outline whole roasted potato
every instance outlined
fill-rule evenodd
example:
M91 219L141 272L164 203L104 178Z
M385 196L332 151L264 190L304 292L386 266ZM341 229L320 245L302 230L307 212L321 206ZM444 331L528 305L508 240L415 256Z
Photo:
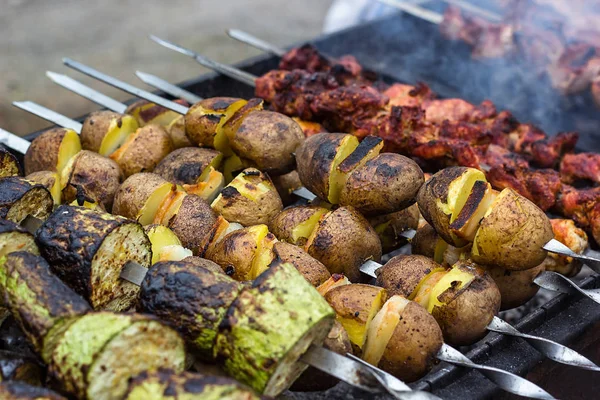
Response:
M308 137L296 151L296 155L297 171L300 179L306 188L320 198L334 203L331 199L335 193L339 193L341 189L340 174L336 167L357 148L359 144L357 138L352 135L337 133L324 133Z
M125 175L127 177L139 172L152 172L158 163L172 151L173 147L169 136L165 129L157 125L146 125L128 136L127 140L117 150L110 154L110 158L116 161Z
M186 194L177 209L172 211L175 215L169 219L168 226L178 237L184 247L190 249L195 255L199 255L201 242L210 231L217 220L217 216L206 201L198 196Z
M81 190L90 198L101 205L106 211L111 212L115 196L123 179L123 174L116 162L97 153L87 150L83 150L71 158L61 173L61 180L62 196L63 202L69 203L75 199L79 190Z
M204 99L190 107L184 118L186 134L189 140L196 145L214 148L226 155L231 155L231 150L229 146L228 139L222 129L223 124L228 121L237 110L247 104L247 101L242 99L229 97L215 97L213 98Z
M482 267L488 272L496 284L500 292L501 298L501 303L500 310L506 310L521 306L531 299L539 291L539 286L532 281L545 269L544 262L536 267L521 271L517 270L507 270L499 267L489 266Z
M299 272L314 286L317 287L329 279L331 275L325 266L320 262L312 257L302 249L300 247L284 242L276 242L273 246L273 252L274 256L284 262L293 264Z
M153 222L154 217L163 200L173 188L173 184L167 181L158 175L151 173L137 173L127 178L120 186L114 198L113 210L113 214L120 215L128 219L137 220L139 219L142 225L147 225Z
M425 223L417 229L415 235L411 241L411 250L412 254L425 256L438 262L442 261L436 257L436 249L438 241L442 240L433 227L427 223Z
M221 153L212 149L193 147L185 147L173 151L160 161L153 172L158 175L171 182L182 185L187 184L194 184L198 182L206 168L210 166L219 170L223 157Z
M472 168L460 167L450 167L442 170L433 175L421 188L417 196L417 202L421 213L424 218L446 242L457 247L463 247L468 241L458 236L452 231L450 226L458 217L471 196L473 196L473 204L465 210L464 225L469 220L475 223L475 226L471 227L470 232L477 227L476 223L480 220L482 216L487 210L487 201L483 201L484 197L489 198L485 176L481 171ZM482 183L476 185L476 181Z
M138 128L138 123L134 117L130 115L125 115L106 110L92 112L85 120L81 130L81 148L99 153L105 157L109 156L125 143L128 141L130 135L134 133Z
M230 144L233 151L254 163L259 170L275 175L280 175L292 171L295 167L295 159L293 155L304 140L304 135L297 123L290 118L282 114L269 111L254 111L245 116L237 129L233 129L228 135Z
M375 271L376 275L376 285L385 288L390 296L398 295L403 297L410 298L415 292L419 284L425 277L434 272L446 271L447 270L430 258L419 255L399 255L392 258L384 265Z
M371 285L361 284L349 284L336 287L326 292L324 296L328 303L336 311L336 320L340 322L346 331L352 345L354 354L360 356L367 337L367 333L371 322L386 300L387 296L385 289Z
M239 223L245 226L261 224L265 224L272 220L283 208L281 200L271 180L267 175L256 169L252 168L248 168L243 171L230 183L225 187L212 203L211 206L217 213L221 215L229 221Z
M483 265L492 265L510 270L523 270L535 267L545 260L547 252L542 248L554 236L551 223L543 211L533 203L510 188L506 188L499 194L482 220L476 234L471 252L472 260Z
M369 363L379 367L404 381L411 382L421 378L433 367L436 355L443 343L443 337L439 326L435 319L420 305L400 296L396 295L389 298L371 322L363 352L363 359Z
M415 203L417 194L424 182L423 172L413 160L395 153L382 153L350 172L339 196L339 204L352 206L365 215L377 215L395 212L403 209Z
M382 253L381 243L377 234L364 217L351 207L341 207L324 216L318 223L311 236L305 244L305 248L308 253L326 266L330 273L343 273L352 281L359 281L361 277L360 266L367 260L380 261Z
M295 207L290 207L283 210L272 219L269 224L269 230L280 240L299 246L304 246L314 230L322 216L329 212L327 208L315 206L299 206Z
M406 238L400 235L405 231L417 229L420 215L417 205L415 203L409 207L399 211L388 214L376 216L369 218L369 222L379 236L384 254L390 252L396 249L402 244L406 242Z
M25 173L27 175L39 171L52 171L60 172L68 162L72 156L78 153L82 149L79 136L75 131L64 128L54 128L44 132L33 140L24 157Z
M0 178L4 177L21 175L21 167L16 157L11 153L0 147Z

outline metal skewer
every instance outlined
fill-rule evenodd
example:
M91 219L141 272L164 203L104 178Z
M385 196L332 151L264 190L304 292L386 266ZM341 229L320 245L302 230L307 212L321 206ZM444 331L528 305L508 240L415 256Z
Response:
M12 133L0 128L0 144L24 154L26 153L31 143L25 139L22 138Z
M495 13L487 10L475 5L468 1L462 0L441 0L441 1L451 5L454 5L460 8L473 14L478 15L487 19L494 22L498 22L502 21L502 17Z
M398 9L403 11L416 17L437 25L441 24L444 19L443 15L438 13L421 7L417 5L398 1L394 0L376 0L379 2Z
M247 44L258 49L275 55L279 57L283 57L286 53L286 50L278 47L257 37L243 31L236 29L227 29L226 32L228 36L243 43Z
M154 75L150 74L140 71L136 71L136 76L141 80L148 85L156 88L174 97L183 99L193 104L200 102L203 98L194 94L194 93L188 91L170 83Z

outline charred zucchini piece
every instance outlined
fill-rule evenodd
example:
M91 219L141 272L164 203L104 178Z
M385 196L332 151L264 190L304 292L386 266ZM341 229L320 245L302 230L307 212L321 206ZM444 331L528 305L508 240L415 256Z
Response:
M55 205L60 205L62 202L62 190L61 179L60 175L56 172L48 171L38 171L33 173L26 176L25 178L30 181L44 186L49 190L53 198Z
M60 382L61 389L79 398L98 399L120 399L126 391L129 379L143 371L164 367L182 371L185 360L184 342L176 332L150 317L133 314L119 314L108 312L98 312L87 314L58 326L48 334L44 348L44 359L49 365L49 371L55 379Z
M5 178L0 178L0 217L20 224L28 215L41 219L45 219L52 211L54 201L50 192L42 185L32 182L20 177L9 177Z
M12 176L16 176L21 175L21 168L19 163L14 155L6 150L0 147L0 178Z
M90 310L89 306L82 298L67 287L60 279L50 272L49 266L43 258L26 252L14 252L0 259L0 285L8 308L35 349L41 352L44 339L49 330L59 321L66 318L82 314Z
M66 400L66 398L51 390L21 382L0 382L0 398L7 400Z
M151 268L141 285L139 300L139 309L143 312L151 313L170 325L176 327L188 342L192 344L202 358L212 361L216 355L215 343L219 325L224 317L229 307L242 289L242 285L225 274L217 273L184 261L177 262L159 262Z
M133 261L147 267L151 264L151 243L140 224L133 221L96 210L80 207L63 205L58 208L39 229L36 233L36 241L43 255L51 266L53 271L78 293L88 300L95 309L127 310L132 306L140 288L120 278L121 271L126 262Z
M13 351L0 350L0 378L2 382L9 381L20 381L34 385L41 385L44 379L44 371L42 365L36 358L18 353Z
M221 399L236 400L256 400L261 399L252 390L229 378L196 374L187 372L176 374L171 370L161 369L154 373L144 372L132 380L124 400L174 400L178 399L193 400L217 400Z
M334 322L334 312L323 298L291 264L276 261L248 287L243 290L233 303L221 324L217 342L218 354L224 358L224 369L229 375L253 388L258 392L267 396L276 396L289 387L308 365L298 361L302 354L313 344L321 344L326 337Z

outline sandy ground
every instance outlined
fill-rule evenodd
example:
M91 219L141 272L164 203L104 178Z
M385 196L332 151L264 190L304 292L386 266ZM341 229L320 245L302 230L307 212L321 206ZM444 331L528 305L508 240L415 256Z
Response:
M222 62L235 62L260 53L224 35L224 29L235 27L245 30L281 46L316 36L321 32L324 17L331 0L278 1L274 0L226 0L220 1L186 0L148 0L142 1L122 0L80 1L72 0L1 0L0 14L0 127L22 135L49 125L45 122L11 106L11 102L17 100L31 100L73 117L95 110L97 106L57 86L44 76L47 70L65 73L109 95L122 100L129 96L62 66L61 57L67 56L92 66L104 72L143 87L132 73L137 69L156 74L173 82L182 81L207 71L192 60L164 49L147 39L149 32L167 38Z

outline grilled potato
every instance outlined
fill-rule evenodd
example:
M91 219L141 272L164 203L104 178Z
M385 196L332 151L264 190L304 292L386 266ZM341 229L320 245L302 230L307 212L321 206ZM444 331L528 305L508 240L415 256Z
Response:
M150 242L141 225L127 219L90 209L62 205L52 214L36 232L36 241L44 258L48 261L54 272L78 293L88 300L95 309L128 310L135 302L139 287L120 278L120 274L126 262L133 261L146 267L150 266L152 255Z
M84 122L81 131L81 145L83 149L92 151L108 157L116 151L129 140L129 138L138 128L138 124L135 117L106 110L91 112Z
M110 212L112 208L115 196L123 179L123 174L117 163L110 159L88 150L82 150L72 158L62 171L61 176L62 200L67 203L71 202L75 200L79 189L83 191L85 195L101 205L103 209Z
M133 220L137 220L143 225L147 225L152 223L157 212L162 203L171 192L178 190L175 186L158 175L151 173L139 173L130 176L121 184L114 198L113 213Z
M542 247L554 236L551 224L545 213L529 200L507 187L497 197L481 221L479 228L474 239L471 254L473 261L483 265L491 265L510 270L523 270L535 267L544 261L547 253Z
M183 247L179 239L174 232L164 225L153 224L145 227L144 229L150 240L152 247L152 265L160 261L178 261L192 256L192 251Z
M190 249L196 255L200 255L201 251L201 244L204 239L210 232L217 220L217 216L206 201L195 195L187 195L184 196L181 202L177 205L171 207L171 211L175 216L165 219L169 222L165 224L177 235L184 247Z
M432 176L422 187L419 191L417 198L418 205L421 213L424 218L446 242L456 247L463 247L471 240L478 227L479 222L487 211L494 196L489 185L486 181L483 172L472 168L460 167L450 167L442 170ZM456 222L455 229L451 229L451 224Z
M290 118L282 114L269 111L252 111L241 120L236 130L235 115L224 127L232 149L237 155L242 155L262 171L275 175L281 175L291 172L295 167L295 159L293 155L304 140L304 135L297 123ZM242 107L238 114L244 109ZM229 129L229 125L234 125Z
M312 257L299 247L283 242L276 242L273 246L273 256L283 262L290 263L314 286L317 287L329 279L331 275L325 266L320 262Z
M293 191L303 186L296 170L291 171L291 172L281 175L272 176L271 179L281 198L284 206L290 205L294 200Z
M75 131L64 128L54 128L44 132L33 140L24 157L25 173L27 175L39 171L45 171L60 172L72 157L80 151L82 147L79 136Z
M340 173L336 167L353 152L359 145L357 138L353 135L349 135L336 133L324 133L309 137L304 142L296 151L297 172L301 181L305 187L317 196L332 203L336 203L335 194L341 191Z
M282 210L283 206L281 199L269 177L258 170L253 168L248 168L243 171L229 184L225 187L212 203L211 206L217 213L221 215L229 221L239 223L245 226L261 224L266 224Z
M165 108L161 106L142 99L136 101L128 106L125 113L134 117L140 127L151 124L155 124L166 128L174 120L183 116L173 111ZM184 106L189 105L186 101L179 99L174 101L175 102Z
M483 266L482 268L486 270L494 281L500 292L501 301L500 310L506 310L521 306L531 299L539 291L539 286L532 281L545 270L544 263L536 267L521 271L515 270L507 270L502 268L491 266Z
M442 333L435 319L421 306L400 296L396 295L389 298L372 320L367 333L367 337L363 352L363 359L405 381L412 382L424 376L433 366L436 355L443 343Z
M110 154L110 158L115 160L125 175L127 177L140 172L152 172L158 163L174 149L170 138L165 129L157 125L150 124L138 129L134 132L128 135L127 139L117 150Z
M376 285L385 288L390 296L397 295L408 298L412 297L423 278L433 273L447 271L442 266L427 257L419 255L399 255L392 258L384 265L375 271L376 275Z
M13 177L0 178L0 217L20 224L28 215L41 219L45 219L52 211L54 201L51 194L43 185L34 183L20 177L13 176Z
M346 331L352 345L354 354L360 356L367 337L367 333L371 322L374 317L381 308L387 297L385 289L371 285L359 284L349 284L336 287L326 292L324 296L327 301L336 313L336 318L342 325Z
M202 100L191 107L185 116L185 124L186 134L189 140L196 145L213 148L228 156L232 154L227 136L223 131L223 125L241 108L248 103L246 100L228 97L215 97Z
M300 206L287 208L275 216L269 223L269 230L280 240L300 246L304 246L314 230L322 216L330 212L327 208L315 206Z
M0 148L0 178L11 176L17 176L21 175L21 167L18 161L14 155L1 147Z
M415 203L417 194L424 182L423 172L415 162L408 158L395 153L383 153L368 161L363 165L351 171L347 177L339 195L339 204L352 206L365 215L374 215L390 213L401 210Z
M382 253L381 243L377 234L365 218L351 207L341 207L325 215L320 221L319 221L304 247L307 252L326 266L330 273L343 273L353 282L359 281L361 277L359 267L367 260L379 261Z

